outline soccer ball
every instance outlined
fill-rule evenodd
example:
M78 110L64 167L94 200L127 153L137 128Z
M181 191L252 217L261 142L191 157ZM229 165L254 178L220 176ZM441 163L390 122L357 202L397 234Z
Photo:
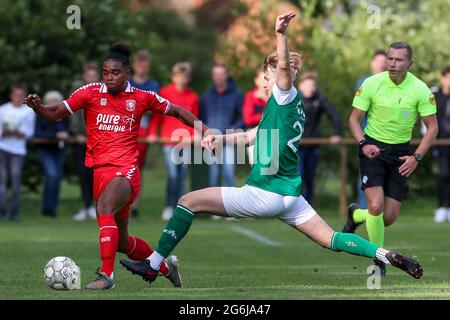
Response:
M67 257L62 256L58 256L50 260L46 265L44 269L44 279L48 285L51 289L60 290L64 290L81 289L81 282L80 269L73 260Z

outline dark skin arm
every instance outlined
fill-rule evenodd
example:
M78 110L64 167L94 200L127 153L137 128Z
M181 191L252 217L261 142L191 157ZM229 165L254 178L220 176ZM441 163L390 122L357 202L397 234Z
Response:
M172 104L171 103L169 110L166 114L172 116L178 119L185 124L190 127L195 128L194 126L195 122L201 123L202 128L200 133L203 135L208 129L208 127L204 124L196 117L191 113L185 109L176 105Z
M23 102L31 108L38 114L44 118L51 121L57 121L61 119L70 115L70 113L62 102L56 104L44 106L40 98L37 94L29 94Z

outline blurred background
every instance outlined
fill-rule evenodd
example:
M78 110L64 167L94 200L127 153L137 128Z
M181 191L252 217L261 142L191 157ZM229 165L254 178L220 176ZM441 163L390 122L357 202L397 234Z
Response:
M143 53L132 61L145 66L133 65L133 80L158 92L173 82L174 66L181 61L189 64L189 86L197 97L196 111L201 117L203 108L207 108L204 93L218 85L212 77L214 63L221 63L227 79L232 79L238 103L235 108L234 124L239 123L242 128L251 128L262 112L254 99L267 99L254 92L247 97L247 93L258 89L257 72L265 57L275 50L273 23L277 14L293 9L298 15L289 32L290 50L301 52L303 59L302 74L310 74L303 81L312 81L312 95L319 93L327 99L320 117L320 131L311 136L327 138L313 162L316 175L312 178L315 191L312 205L325 215L337 216L343 192L347 202L356 201L358 168L356 146L348 145L344 153L340 145L327 142L329 137L351 138L347 123L358 80L373 72L371 66L378 50L386 50L393 41L408 41L414 50L414 62L411 71L431 87L440 87L441 70L450 63L450 47L449 0L425 1L396 1L314 0L308 1L238 0L138 0L104 0L100 2L83 0L0 0L0 75L0 105L28 93L38 93L42 98L51 91L49 98L66 98L78 87L88 82L99 81L102 60L112 43L121 41L130 45L134 53ZM59 123L57 128L35 118L34 131L29 136L21 180L20 208L3 214L18 221L41 215L71 217L81 220L88 217L93 204L89 196L89 172L84 172L79 160L82 156L83 133L74 116L65 123ZM142 203L135 205L134 217L151 216L164 218L164 210L170 216L169 194L179 191L167 190L170 179L186 186L184 192L213 184L207 166L190 166L185 180L173 180L161 150L165 146L161 139L144 151ZM432 218L436 207L437 165L431 149L409 181L404 213L415 212ZM224 185L242 185L251 165L239 164L230 171L223 167ZM415 138L421 138L420 123L416 123ZM163 129L159 127L151 134L161 136ZM10 189L15 189L11 176L7 183ZM146 125L149 129L153 120L151 115ZM144 131L142 137L148 136L150 132ZM8 198L8 205L14 202ZM342 183L343 171L346 176Z

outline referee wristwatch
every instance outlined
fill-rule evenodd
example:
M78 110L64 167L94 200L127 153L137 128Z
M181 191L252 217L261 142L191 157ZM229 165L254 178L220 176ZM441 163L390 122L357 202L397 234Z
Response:
M419 162L421 161L423 157L422 155L418 153L414 153L413 155L416 161Z
M361 151L363 147L363 146L369 143L368 142L366 139L364 139L358 142L359 148Z

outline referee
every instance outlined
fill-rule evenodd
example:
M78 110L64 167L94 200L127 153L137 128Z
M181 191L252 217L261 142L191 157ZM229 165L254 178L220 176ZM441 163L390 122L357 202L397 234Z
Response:
M412 48L407 42L396 42L390 45L388 53L388 70L367 78L355 95L353 102L353 109L349 119L349 127L353 136L359 145L359 153L362 188L368 201L368 209L362 210L355 204L349 205L347 222L342 232L353 233L359 225L365 222L370 241L380 246L384 246L384 227L393 224L399 214L406 184L406 178L412 174L438 134L438 127L436 115L436 105L434 96L426 84L408 71L412 64ZM427 132L423 137L417 149L413 152L409 144L412 137L412 131L419 115L427 128ZM363 133L360 124L361 120L367 112L368 119L366 128ZM376 265L380 266L381 275L385 275L385 264L374 260Z

